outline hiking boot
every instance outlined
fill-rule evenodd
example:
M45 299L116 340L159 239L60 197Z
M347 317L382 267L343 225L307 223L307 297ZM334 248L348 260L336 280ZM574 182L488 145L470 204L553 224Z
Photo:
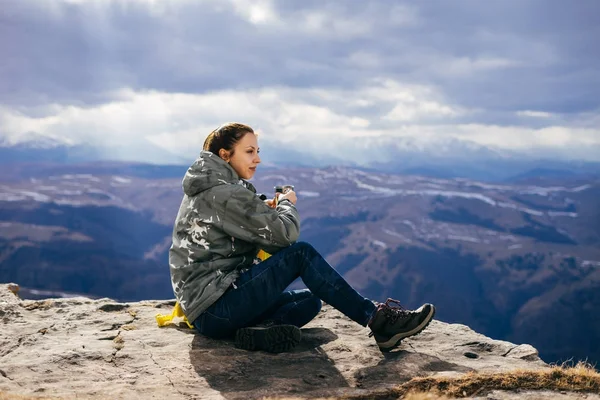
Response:
M435 315L435 307L431 304L425 304L413 311L404 309L397 300L388 298L385 303L380 303L374 317L370 324L371 332L368 336L374 336L381 351L389 351L398 346L403 339L416 335L426 328ZM399 307L392 307L389 303L395 303Z
M294 348L301 341L301 332L299 328L293 325L280 325L273 323L265 323L257 326L238 329L235 335L235 346L239 348L252 351L261 350L273 353L278 353L288 351Z

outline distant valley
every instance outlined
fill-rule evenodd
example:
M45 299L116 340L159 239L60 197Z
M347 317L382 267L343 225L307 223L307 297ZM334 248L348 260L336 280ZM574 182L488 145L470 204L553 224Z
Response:
M302 224L301 240L310 241L364 295L379 301L392 296L410 308L426 301L436 304L440 320L463 323L491 337L535 345L546 361L565 360L570 357L600 361L600 351L595 341L600 337L600 181L595 175L522 176L517 183L486 183L463 178L447 179L370 172L350 167L261 169L254 181L260 192L271 193L275 184L292 183L297 187ZM186 167L156 167L138 164L98 163L71 165L48 163L41 165L5 164L0 175L0 282L13 282L43 293L71 292L123 300L172 298L167 261L172 225L182 195L180 182Z

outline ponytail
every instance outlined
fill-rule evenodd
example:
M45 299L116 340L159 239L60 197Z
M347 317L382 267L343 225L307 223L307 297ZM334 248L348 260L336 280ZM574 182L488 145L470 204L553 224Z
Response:
M250 126L239 123L227 123L212 131L206 138L202 150L209 151L218 156L220 148L232 152L233 148L238 141L248 133L254 133L253 129Z

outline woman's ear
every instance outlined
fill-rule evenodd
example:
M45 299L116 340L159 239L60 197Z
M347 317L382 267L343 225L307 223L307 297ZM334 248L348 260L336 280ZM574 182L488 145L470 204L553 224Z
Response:
M228 151L222 148L219 151L219 157L226 161L226 162L230 162L229 161L230 156Z

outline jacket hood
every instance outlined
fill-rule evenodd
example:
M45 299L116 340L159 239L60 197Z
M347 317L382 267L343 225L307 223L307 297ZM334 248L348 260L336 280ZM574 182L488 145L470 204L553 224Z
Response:
M182 183L184 193L189 196L194 196L201 192L209 189L215 186L225 184L237 183L241 180L237 174L229 164L219 157L211 152L206 151L202 151L196 161L188 169Z

